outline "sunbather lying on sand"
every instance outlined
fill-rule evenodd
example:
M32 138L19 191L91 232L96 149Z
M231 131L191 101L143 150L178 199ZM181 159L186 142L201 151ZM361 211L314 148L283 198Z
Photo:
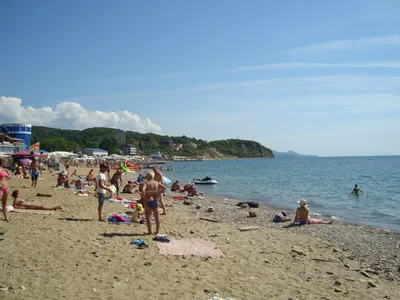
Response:
M24 201L24 200L18 200L19 192L18 190L14 190L12 194L13 199L14 199L13 203L13 207L19 209L26 209L45 210L53 210L55 211L60 209L61 208L60 206L50 207L46 207L38 205L29 204Z
M304 198L298 201L298 202L300 206L301 207L297 208L296 213L294 220L292 224L299 223L301 225L309 224L307 225L316 224L332 224L333 220L327 222L320 219L312 219L309 215L309 210L307 207L307 202Z

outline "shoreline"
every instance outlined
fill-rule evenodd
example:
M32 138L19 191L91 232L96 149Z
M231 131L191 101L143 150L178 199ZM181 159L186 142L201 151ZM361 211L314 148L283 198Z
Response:
M228 206L230 210L228 214L224 213L213 213L213 215L217 215L218 219L230 224L237 224L249 226L258 226L266 228L276 228L287 231L293 231L308 235L313 238L317 238L331 243L338 247L343 248L343 251L349 254L348 256L363 263L365 268L369 268L382 270L386 273L389 279L400 283L400 256L398 255L400 247L400 232L396 232L374 226L348 223L342 220L334 220L333 225L324 225L320 224L297 226L289 228L283 228L291 222L279 223L275 223L271 220L280 210L265 204L260 204L259 208L254 208L242 209L235 204L243 201L238 199L230 198L221 199L221 197L207 194L203 196L211 206L223 209ZM253 211L257 213L257 217L250 218L242 212ZM294 212L290 212L287 216L293 220ZM204 199L194 201L201 204ZM208 212L202 216L210 216Z
M210 193L206 194L222 200L230 200L240 202L257 202L263 207L270 211L280 212L283 211L290 215L294 215L295 209L286 208L278 205L267 204L255 198L248 198L244 197L242 198L238 197L236 198L229 195L221 195ZM311 210L310 217L321 218L319 217L331 218L333 217L334 222L339 222L355 226L369 228L386 231L394 233L400 234L400 230L395 230L367 223L355 222L344 220L344 217L339 216L328 213L313 213Z
M209 193L222 198L230 198L237 199L241 201L254 201L279 209L286 211L294 211L296 208L295 201L292 202L291 197L296 194L299 198L303 196L309 201L312 212L322 216L327 216L337 218L351 224L363 226L371 226L395 232L400 232L399 216L394 211L398 206L398 202L393 202L394 209L389 211L386 207L384 202L379 206L380 195L373 194L372 189L359 197L354 197L354 195L347 195L347 190L344 190L343 183L339 192L331 191L328 195L318 196L318 189L314 190L310 195L304 192L299 194L296 190L287 189L287 192L281 197L279 193L279 186L276 184L271 185L271 191L266 190L261 192L253 193L239 189L239 186L228 186L223 175L217 172L223 172L215 166L230 170L228 164L218 164L212 165L213 171L208 171L208 165L196 166L202 173L217 173L207 175L216 175L216 179L220 176L221 182L221 186L216 188L198 186L200 192ZM176 170L172 170L171 174L164 172L165 176L180 180L183 184L192 179L195 175L196 170L190 170L190 163L188 170L191 176L185 176L185 164L180 164L180 168ZM398 200L398 195L391 193L388 197L393 197L393 201ZM249 187L250 183L246 180L241 187ZM371 201L371 205L362 206L364 201ZM240 179L240 173L236 173L229 176L229 180L236 174ZM339 201L340 205L336 205L335 201ZM281 161L290 161L287 159L281 159ZM240 165L245 171L245 166ZM274 166L277 165L275 160ZM237 169L239 165L235 165ZM390 201L388 204L391 207Z

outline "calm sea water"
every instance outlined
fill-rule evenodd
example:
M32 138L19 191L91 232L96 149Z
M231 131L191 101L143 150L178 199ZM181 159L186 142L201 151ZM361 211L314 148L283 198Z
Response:
M307 199L311 212L321 214L325 216L335 216L350 222L377 226L400 232L400 155L391 157L349 157L327 158L287 158L209 161L189 162L174 162L163 165L163 174L171 180L179 180L184 184L195 178L202 178L208 175L218 180L218 184L211 186L197 186L201 192L232 198L258 201L268 205L288 210L295 210L298 199L303 198ZM365 192L359 196L350 195L355 183ZM166 166L171 166L174 171L165 171Z

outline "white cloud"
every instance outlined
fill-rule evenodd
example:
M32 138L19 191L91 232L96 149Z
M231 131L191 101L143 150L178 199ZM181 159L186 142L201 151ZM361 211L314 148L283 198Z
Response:
M26 107L22 106L22 101L20 98L0 96L0 119L4 122L19 122L30 123L34 125L74 129L83 129L93 127L108 127L134 131L144 133L148 132L161 133L161 127L153 123L148 119L142 119L137 115L127 111L105 112L87 110L79 104L75 102L63 102L57 105L55 111L50 107L34 108L30 106Z
M391 46L400 45L400 33L395 35L382 36L362 38L350 40L350 39L346 40L330 41L328 42L316 43L305 46L298 47L285 51L290 54L302 54L319 52L332 51L354 50L365 47L380 46Z
M288 62L265 64L222 69L192 70L183 72L159 74L156 74L138 77L118 77L101 79L102 81L109 82L121 83L133 81L162 79L160 80L171 80L178 79L185 77L200 75L206 76L212 74L221 74L237 72L247 72L265 70L303 69L325 69L334 68L339 69L352 68L356 69L377 68L387 68L389 69L400 68L400 60L388 61L381 61L372 61L350 62L325 63L301 62Z

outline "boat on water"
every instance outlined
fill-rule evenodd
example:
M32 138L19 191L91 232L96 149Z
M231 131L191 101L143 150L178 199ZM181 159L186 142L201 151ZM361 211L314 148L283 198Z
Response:
M217 184L218 182L210 177L208 176L204 177L206 178L200 179L196 179L195 177L192 182L196 184L200 184L207 185Z

